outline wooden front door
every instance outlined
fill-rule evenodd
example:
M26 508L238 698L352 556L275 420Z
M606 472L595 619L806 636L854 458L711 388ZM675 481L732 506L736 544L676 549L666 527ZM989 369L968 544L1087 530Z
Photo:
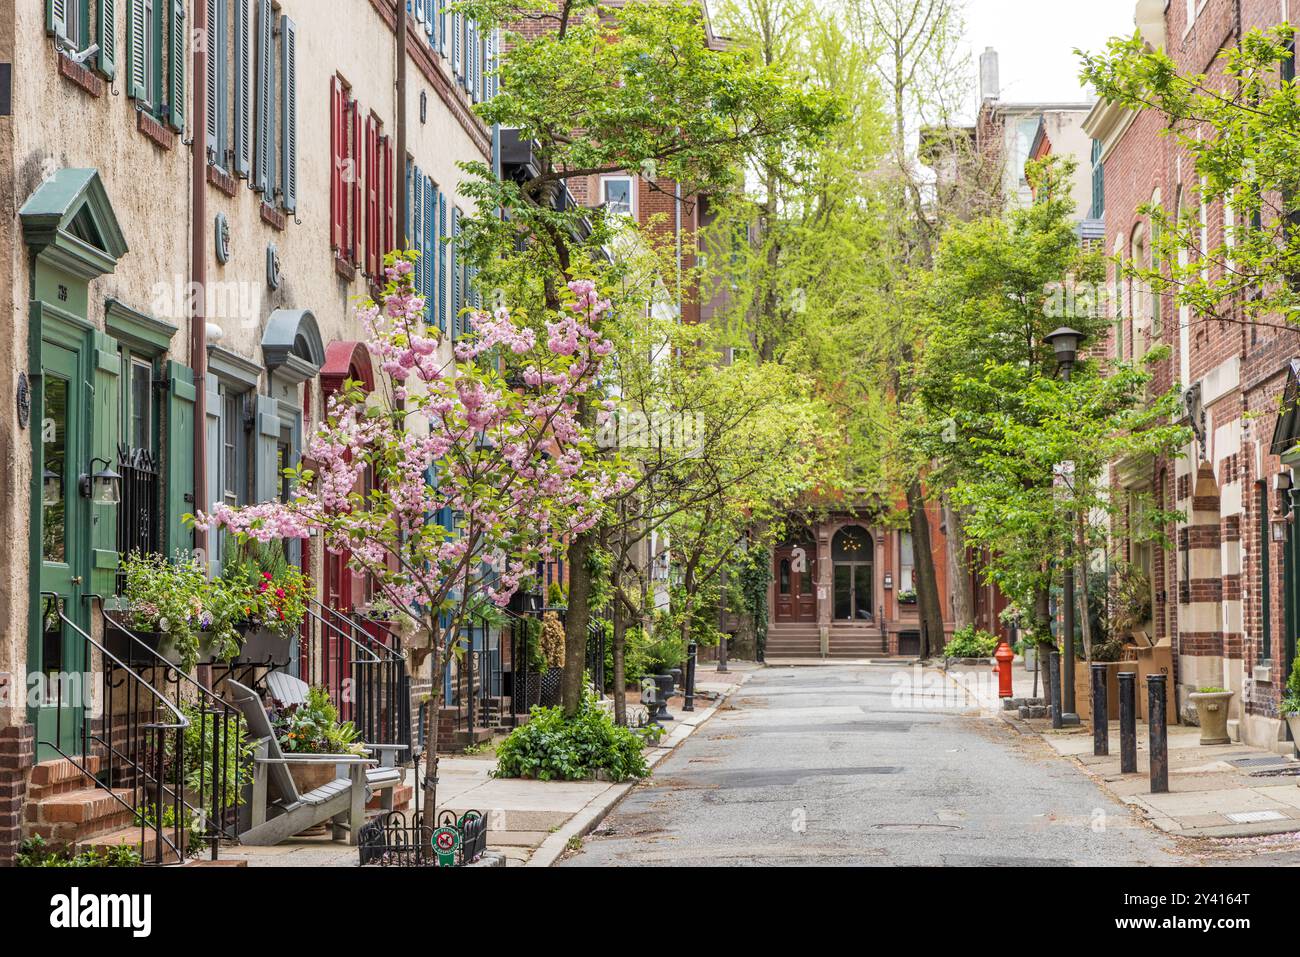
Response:
M775 562L776 602L775 617L777 621L800 622L816 622L817 609L815 577L815 545L782 547L775 551Z

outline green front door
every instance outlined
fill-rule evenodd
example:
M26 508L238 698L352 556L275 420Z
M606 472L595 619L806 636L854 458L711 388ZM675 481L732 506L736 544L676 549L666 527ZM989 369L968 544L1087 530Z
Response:
M47 342L42 343L41 376L33 411L39 410L40 431L34 436L36 501L33 519L39 521L39 597L32 659L42 678L36 710L37 761L63 754L77 754L81 749L83 706L90 689L85 640L63 617L88 632L88 603L84 601L87 545L85 537L87 502L79 495L78 484L86 448L85 423L88 406L81 356L74 350Z

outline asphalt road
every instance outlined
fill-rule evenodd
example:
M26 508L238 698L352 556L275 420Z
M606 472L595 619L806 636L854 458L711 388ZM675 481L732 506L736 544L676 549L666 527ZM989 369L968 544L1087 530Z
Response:
M1162 865L1186 863L1173 840L1146 826L1036 738L1022 736L996 717L982 717L932 675L884 664L764 669L758 673L621 804L563 865L928 865L973 866Z

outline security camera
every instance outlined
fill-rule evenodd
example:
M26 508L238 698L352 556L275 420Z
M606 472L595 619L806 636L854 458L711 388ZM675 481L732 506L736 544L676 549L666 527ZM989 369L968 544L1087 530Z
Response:
M83 64L99 50L99 43L92 43L89 47L82 51L75 53L70 53L66 54L71 61L78 64Z

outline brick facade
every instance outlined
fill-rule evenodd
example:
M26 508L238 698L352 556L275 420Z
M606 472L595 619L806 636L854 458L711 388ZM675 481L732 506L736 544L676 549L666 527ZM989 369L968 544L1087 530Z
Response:
M1111 264L1112 321L1104 355L1130 361L1157 343L1167 345L1173 354L1155 366L1155 389L1162 392L1177 383L1199 396L1199 414L1186 420L1200 433L1179 455L1155 462L1140 476L1114 468L1111 480L1151 494L1157 507L1179 509L1185 518L1166 530L1174 547L1156 552L1152 566L1155 637L1173 636L1180 711L1187 712L1187 694L1198 686L1220 685L1236 692L1231 707L1243 742L1284 748L1285 729L1276 718L1285 669L1284 546L1271 540L1269 522L1278 501L1271 482L1283 465L1269 450L1287 366L1300 350L1300 340L1291 329L1235 321L1241 313L1231 308L1223 321L1178 310L1170 294L1155 298L1131 287ZM1145 203L1159 203L1168 211L1199 215L1198 178L1190 155L1167 134L1162 116L1152 110L1133 115L1101 102L1085 126L1103 144L1105 254L1127 260L1149 254L1150 223L1137 210ZM1179 2L1167 5L1163 37L1145 37L1153 46L1163 46L1183 73L1217 72L1216 57L1247 31L1277 24L1282 10L1274 0L1205 0L1198 12ZM1225 215L1217 202L1203 212L1210 249L1222 242ZM1265 620L1271 636L1269 658L1264 655Z
M27 790L27 777L34 763L35 752L34 727L30 724L18 724L0 730L0 866L13 866L22 834L22 813Z

